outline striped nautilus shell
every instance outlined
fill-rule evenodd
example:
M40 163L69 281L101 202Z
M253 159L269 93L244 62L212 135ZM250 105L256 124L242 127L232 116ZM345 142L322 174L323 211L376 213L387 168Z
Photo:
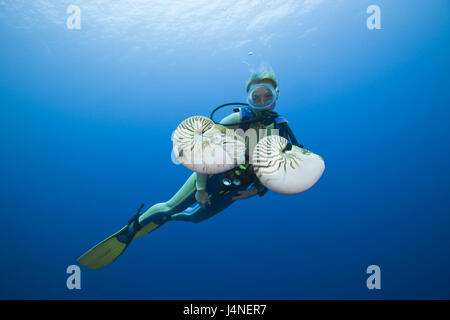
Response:
M243 139L232 130L220 125L216 124L209 118L202 116L193 116L182 121L173 134L172 138L173 142L173 150L176 157L181 163L189 169L199 173L214 174L224 172L235 167L236 165L244 162L245 158L245 143Z
M273 135L262 138L255 147L252 157L254 171L261 183L269 189L278 193L285 194L295 194L305 191L313 186L321 176L325 168L323 159L319 156L305 149L293 145L291 150L284 151L288 143L288 140L278 135Z

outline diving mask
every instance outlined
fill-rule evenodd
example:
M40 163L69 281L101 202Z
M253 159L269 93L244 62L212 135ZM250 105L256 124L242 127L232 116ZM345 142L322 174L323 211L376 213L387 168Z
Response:
M270 108L274 104L277 99L278 95L277 90L272 86L268 84L256 84L251 86L250 86L249 90L247 94L247 101L251 107L257 110L266 110Z

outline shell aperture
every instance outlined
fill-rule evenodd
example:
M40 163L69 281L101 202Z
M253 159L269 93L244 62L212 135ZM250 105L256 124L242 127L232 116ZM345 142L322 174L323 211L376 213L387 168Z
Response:
M321 176L325 168L324 160L319 156L305 149L300 148L292 145L292 149L285 151L285 149L288 144L288 140L278 135L271 135L265 137L258 142L253 152L253 165L255 173L262 184L272 191L283 194L296 194L307 190L313 186Z

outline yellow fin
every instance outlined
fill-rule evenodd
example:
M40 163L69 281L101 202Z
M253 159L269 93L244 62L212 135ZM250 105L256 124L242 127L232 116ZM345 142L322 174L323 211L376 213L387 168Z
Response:
M142 229L137 232L133 238L133 240L137 239L151 232L156 229L160 226L161 226L160 224L156 224L156 223L151 222L149 223L143 227L142 228Z
M117 240L116 235L127 227L126 226L120 230L113 235L99 243L84 254L77 260L80 264L84 265L90 269L97 270L102 268L114 261L117 257L121 255L128 245Z
M76 260L81 264L93 270L97 270L102 268L114 261L118 257L124 252L128 245L128 244L119 241L116 236L122 231L128 227L128 225L117 232L111 236L101 242L82 255L82 256ZM137 239L154 230L158 228L161 225L151 222L143 227L141 230L136 233L132 240Z

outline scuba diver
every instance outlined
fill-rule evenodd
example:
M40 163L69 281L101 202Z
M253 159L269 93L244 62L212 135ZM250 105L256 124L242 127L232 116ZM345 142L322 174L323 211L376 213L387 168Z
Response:
M96 270L104 267L121 255L132 241L158 228L169 221L187 221L197 223L213 216L231 205L235 201L249 198L257 195L262 196L269 190L258 179L249 160L249 153L247 149L244 163L235 165L231 170L217 174L210 174L194 172L172 198L166 202L155 204L142 214L140 213L144 205L140 207L136 215L131 218L126 226L94 247L79 258L78 262L92 269ZM303 148L297 141L285 119L277 114L274 110L279 91L277 81L272 71L264 71L257 73L253 73L247 83L247 104L241 103L229 103L216 108L211 115L211 120L215 112L220 108L233 105L240 105L240 108L235 108L232 113L220 121L220 125L233 129L241 128L245 131L252 127L259 134L261 129L265 129L269 132L274 129L279 130L278 134L289 141L286 149L290 149L293 145Z

